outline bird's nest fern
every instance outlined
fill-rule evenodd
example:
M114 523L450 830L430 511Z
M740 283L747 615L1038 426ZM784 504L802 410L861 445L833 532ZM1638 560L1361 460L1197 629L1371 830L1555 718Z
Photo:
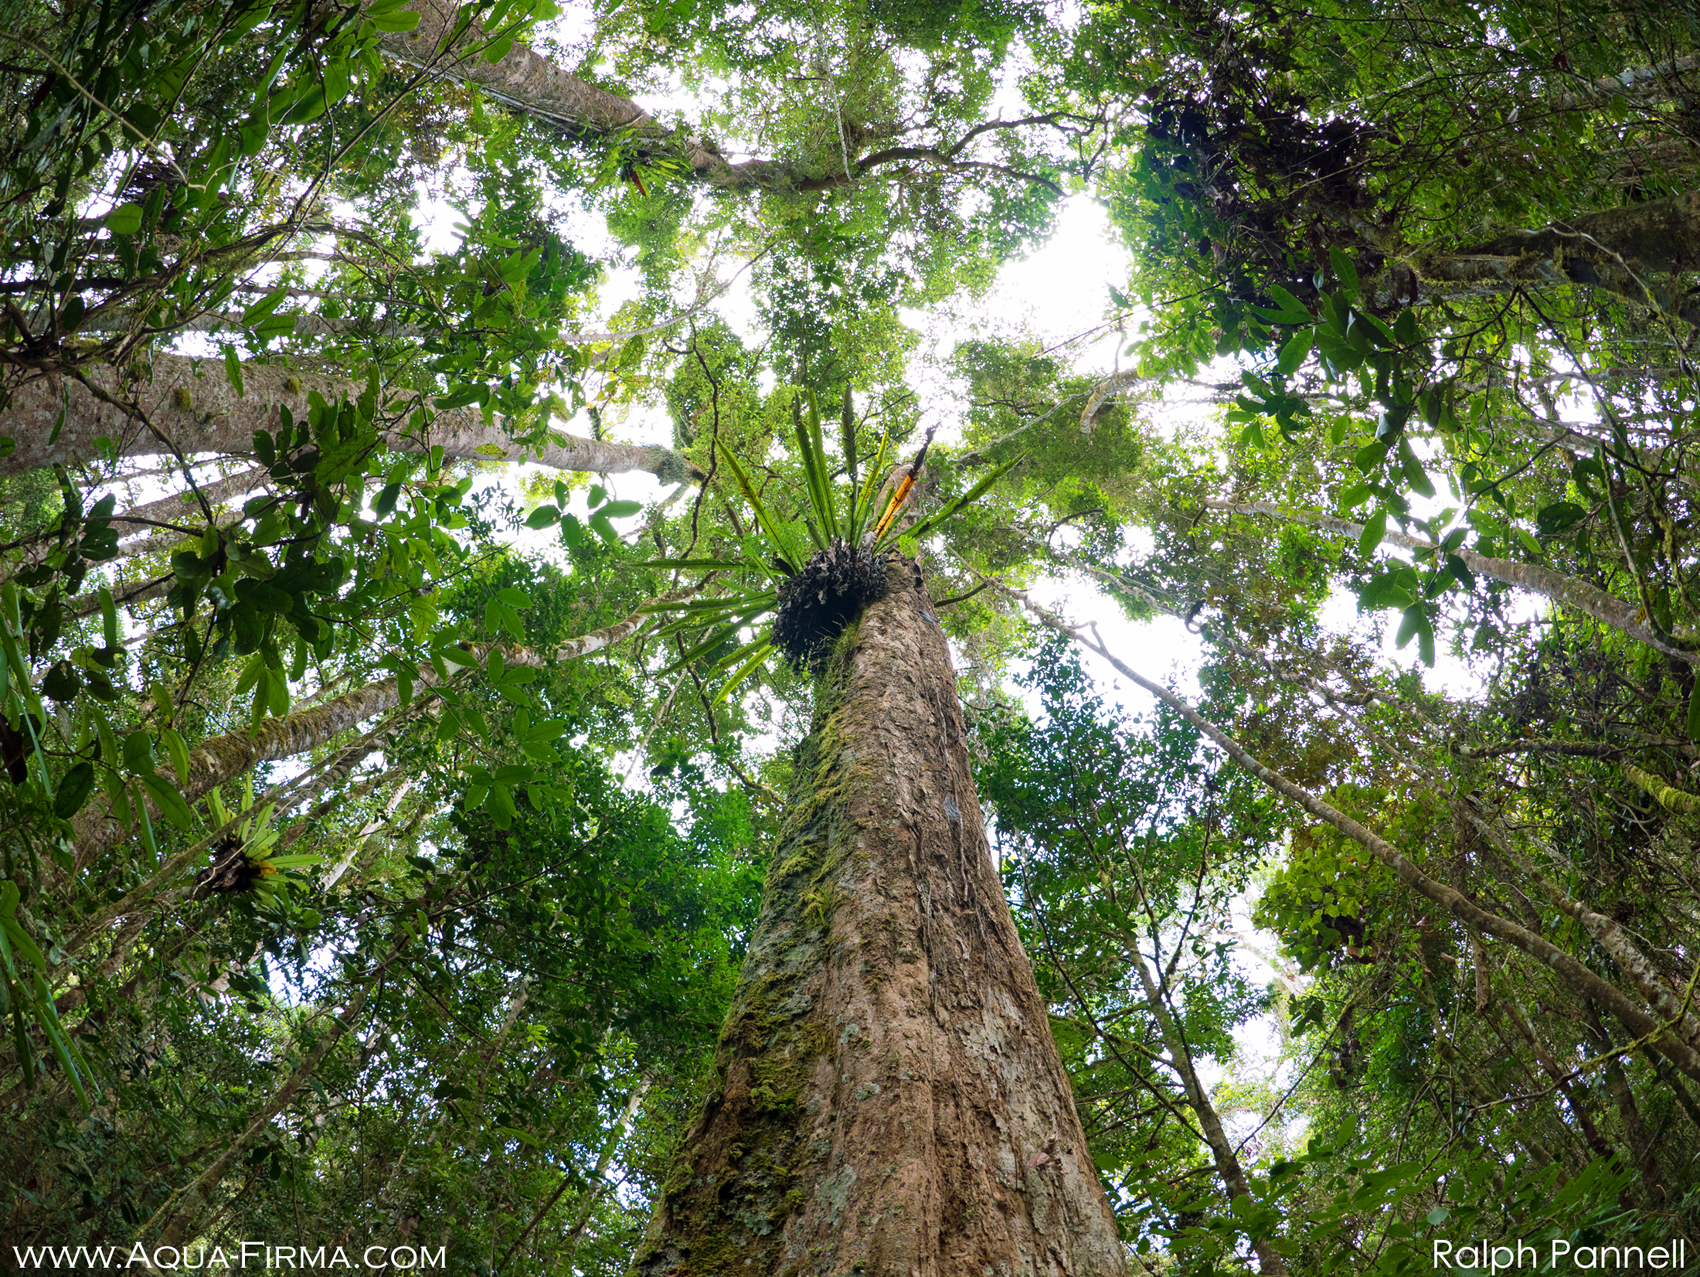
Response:
M701 635L669 668L678 669L709 658L714 675L731 671L719 693L721 700L777 651L794 668L818 671L837 636L871 603L887 594L887 564L900 536L918 541L974 502L1021 460L1020 456L994 469L962 496L911 526L902 526L898 517L913 495L931 440L931 431L911 463L894 468L883 487L875 488L888 462L889 434L883 438L863 481L856 479L854 423L847 392L842 437L848 483L841 488L834 483L814 396L805 390L792 405L797 451L807 488L808 506L789 517L761 496L738 458L722 446L718 453L755 518L756 530L741 539L738 559L656 559L649 566L760 575L762 589L657 605L654 610L681 613L659 632L664 636ZM758 626L770 614L774 621L757 637L738 646L739 632Z

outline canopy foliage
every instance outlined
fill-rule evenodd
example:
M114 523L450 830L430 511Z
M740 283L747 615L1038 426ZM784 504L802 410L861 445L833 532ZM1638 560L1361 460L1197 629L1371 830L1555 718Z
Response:
M1700 1246L1700 877L1700 558L1695 552L1700 123L1694 13L1682 6L1337 0L1296 9L1159 0L1096 3L598 4L564 15L540 3L13 2L0 31L0 561L0 1091L6 1108L0 1266L25 1267L12 1246L228 1244L246 1238L439 1250L453 1272L621 1273L712 1076L710 1064L809 712L816 635L778 661L763 618L832 544L916 555L957 653L1004 875L1124 1238L1150 1272L1399 1273L1428 1265L1434 1241ZM1080 332L1061 343L1001 315L938 347L919 330L987 307L1002 266L1044 244L1068 200L1100 208L1119 245L1077 291ZM1197 651L1196 664L1158 670L1139 648L1152 635Z

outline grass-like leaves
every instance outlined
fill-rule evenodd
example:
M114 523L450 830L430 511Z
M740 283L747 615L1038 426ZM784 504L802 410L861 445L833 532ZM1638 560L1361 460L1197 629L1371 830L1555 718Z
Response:
M709 677L731 672L717 694L718 703L762 667L776 648L772 625L720 656L728 644L782 606L787 582L797 578L812 561L827 558L876 560L903 541L919 542L979 500L1023 458L1019 456L991 471L962 496L910 527L898 518L914 493L931 440L931 431L910 464L886 475L892 449L889 431L884 432L864 474L858 475L854 413L847 402L839 442L843 454L843 483L836 482L814 392L802 389L791 404L795 457L802 472L807 505L788 510L770 495L765 500L742 460L722 444L716 447L736 493L754 515L755 530L740 538L739 557L657 559L645 565L679 571L755 575L765 588L655 605L650 610L676 615L657 631L658 637L697 636L694 643L680 637L681 652L664 672L673 672L714 656Z

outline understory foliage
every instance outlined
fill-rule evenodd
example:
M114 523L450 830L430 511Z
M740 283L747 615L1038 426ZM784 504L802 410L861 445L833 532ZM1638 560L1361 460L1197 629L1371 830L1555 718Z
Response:
M1695 530L1700 134L1693 12L1681 6L1335 0L1298 9L1123 0L1067 11L1038 3L596 4L562 24L548 3L427 7L222 0L15 2L0 18L0 677L0 1271L24 1267L13 1246L290 1244L440 1250L455 1273L622 1273L714 1079L712 1060L812 706L812 673L896 551L915 557L955 651L1002 872L1135 1272L1427 1272L1435 1242L1700 1247L1700 566ZM1115 371L999 316L937 351L914 316L977 312L1004 262L1041 244L1065 198L1097 202L1124 251L1078 289L1081 335L1119 333ZM1075 630L1024 593L1060 581L1100 628ZM1197 666L1155 669L1145 635L1183 642Z

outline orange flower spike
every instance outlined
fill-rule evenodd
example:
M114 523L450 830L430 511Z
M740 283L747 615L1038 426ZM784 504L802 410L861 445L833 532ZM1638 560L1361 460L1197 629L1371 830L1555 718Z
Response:
M903 506L921 470L936 427L930 427L915 459L908 468L908 472L898 485L875 530L873 539L876 544Z
M899 511L914 483L913 473L905 476L893 493L886 510L875 530L874 539L876 544Z

